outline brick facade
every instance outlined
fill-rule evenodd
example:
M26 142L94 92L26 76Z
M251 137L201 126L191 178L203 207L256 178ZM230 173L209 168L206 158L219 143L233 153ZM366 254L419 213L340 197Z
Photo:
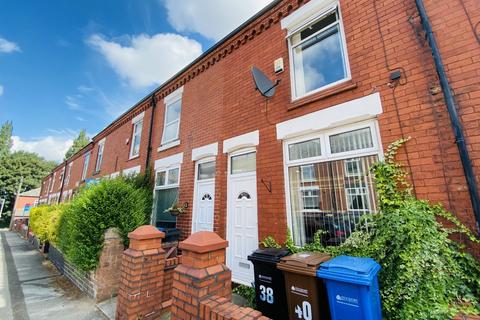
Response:
M377 117L383 149L390 143L402 137L412 138L400 152L399 159L411 174L411 182L418 197L441 203L472 230L477 228L459 155L429 46L425 42L414 0L402 2L387 0L380 5L371 0L348 1L339 0L352 79L335 87L292 101L287 32L281 26L280 21L311 1L285 0L274 4L227 39L202 56L175 77L155 91L156 108L153 120L150 167L154 167L155 161L183 152L180 181L179 202L190 204L183 215L178 217L177 224L184 240L191 233L195 164L191 159L192 149L218 142L220 147L216 160L215 184L214 231L225 239L227 235L227 171L228 155L222 152L222 141L249 132L259 130L256 162L258 219L258 239L271 235L280 241L284 241L288 224L282 140L277 139L276 124L376 93L380 93L382 112ZM480 86L477 79L480 74L479 44L469 21L479 21L480 8L476 0L464 0L463 4L426 0L425 5L432 23L455 95L478 182L480 173L480 141L478 109L480 104ZM80 184L84 152L92 150L87 178L103 177L122 170L140 165L142 172L146 167L150 122L152 114L152 97L148 96L98 134L90 145L69 160L74 162L71 179L64 190L74 189ZM183 86L179 144L168 149L160 150L165 114L164 98ZM251 66L256 66L265 72L268 77L281 80L274 97L265 106L265 100L255 89L250 73ZM132 131L131 119L145 111L139 158L128 160ZM100 173L93 175L99 141L105 138L104 159ZM273 63L277 58L284 58L285 72L274 74ZM390 83L390 73L397 70L402 71L399 83ZM261 181L271 182L271 191Z

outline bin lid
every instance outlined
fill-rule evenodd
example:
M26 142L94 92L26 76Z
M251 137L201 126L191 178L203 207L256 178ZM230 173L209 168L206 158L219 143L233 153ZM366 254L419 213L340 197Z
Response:
M280 259L281 258L288 255L289 254L289 250L285 248L263 248L255 250L251 255L247 256L249 261L256 262L277 263Z
M279 263L277 265L278 269L289 272L307 275L315 276L318 268L322 263L330 259L331 257L330 255L325 253L311 252L302 252L281 258Z
M317 272L317 276L321 278L356 284L371 285L374 279L381 268L379 264L373 258L367 258L347 256L338 256L322 264Z

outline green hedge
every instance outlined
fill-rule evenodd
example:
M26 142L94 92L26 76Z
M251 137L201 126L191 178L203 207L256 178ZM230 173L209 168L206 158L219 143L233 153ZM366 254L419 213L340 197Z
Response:
M58 240L58 229L61 217L67 205L63 204L59 205L48 206L44 205L37 207L31 209L30 215L29 226L31 230L41 242L48 241L51 243L56 244Z
M138 187L138 179L117 178L104 180L97 184L86 187L78 194L64 212L60 221L59 230L59 246L69 260L82 270L87 271L95 269L98 264L99 257L103 244L103 237L106 229L113 227L118 229L125 245L129 244L127 234L140 226L147 223L151 212L152 193L147 186Z

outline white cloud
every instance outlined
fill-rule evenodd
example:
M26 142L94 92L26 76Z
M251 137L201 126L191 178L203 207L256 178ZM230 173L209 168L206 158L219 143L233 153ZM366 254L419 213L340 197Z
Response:
M81 107L76 98L72 96L68 95L65 98L65 102L68 106L70 110L80 110L81 108Z
M151 36L143 34L135 36L126 36L127 41L127 45L107 39L103 36L98 34L94 34L86 42L100 52L105 58L118 75L129 82L133 87L147 87L153 85L158 85L162 83L179 71L202 53L201 44L192 39L175 34L158 34Z
M0 86L0 96L2 96L4 92L4 88L1 84Z
M20 47L16 43L9 41L4 38L0 37L0 52L7 53L11 53L16 51L20 52L21 51Z
M93 88L88 86L82 85L81 85L77 87L78 91L85 93L90 92L96 90Z
M54 136L50 135L45 137L37 139L27 140L23 140L18 136L12 136L13 143L12 150L15 151L21 151L34 152L38 154L47 160L51 160L61 162L66 152L73 143L73 139L71 137L59 136Z
M163 0L166 8L169 22L178 32L195 32L200 34L207 38L217 41L232 31L272 1L273 0L204 0L200 1L196 0Z

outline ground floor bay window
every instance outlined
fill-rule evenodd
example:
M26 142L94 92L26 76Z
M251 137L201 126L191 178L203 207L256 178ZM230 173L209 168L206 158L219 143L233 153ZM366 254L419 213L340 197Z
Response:
M370 166L379 160L380 152L378 133L376 122L371 121L340 128L286 143L285 148L286 153L285 158L287 167L289 206L289 219L292 231L292 235L296 245L303 245L312 241L316 232L322 231L322 241L324 245L337 245L342 243L354 230L363 215L376 212L376 196L372 176L369 171Z
M177 227L176 226L176 216L171 214L168 209L177 204L179 193L179 167L166 170L161 170L156 172L153 212L153 221L156 226L165 230Z

